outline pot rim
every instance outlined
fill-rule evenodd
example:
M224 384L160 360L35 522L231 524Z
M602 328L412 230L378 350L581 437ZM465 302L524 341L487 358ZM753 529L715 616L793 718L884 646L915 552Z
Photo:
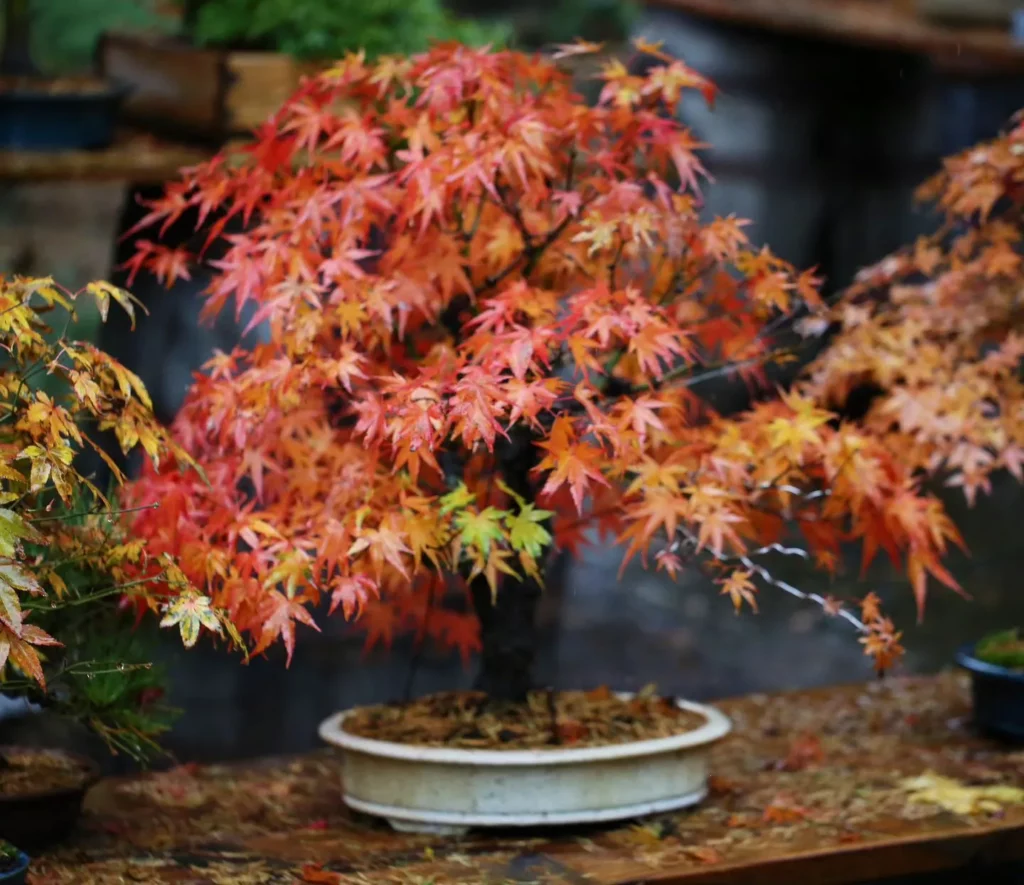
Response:
M0 883L22 875L28 870L31 860L29 855L19 849L16 854L17 865L9 870L0 873Z
M104 89L96 89L86 92L77 92L73 90L57 93L48 92L42 89L35 89L30 86L21 86L4 90L0 89L0 101L17 102L56 103L71 101L81 102L104 103L124 100L135 88L128 82L110 77L100 76L95 78L104 84Z
M318 730L321 740L336 747L373 756L416 762L500 767L531 766L549 766L609 761L661 754L686 749L702 747L725 737L732 729L731 720L712 706L675 698L675 703L681 709L703 715L707 721L696 729L673 736L595 747L516 750L491 750L411 745L362 737L345 732L342 727L344 719L353 713L354 709L341 711L323 721ZM628 700L636 695L629 692L615 692L616 696Z
M977 643L973 642L960 646L955 655L955 661L962 668L972 673L1000 679L1024 685L1024 671L1018 671L984 661L974 656Z
M84 794L101 779L99 765L90 757L58 748L36 748L20 745L1 745L0 754L11 751L44 752L59 754L81 766L84 773L83 781L78 786L66 787L33 793L23 793L15 795L0 795L0 806L13 805L24 802L36 802L61 798Z

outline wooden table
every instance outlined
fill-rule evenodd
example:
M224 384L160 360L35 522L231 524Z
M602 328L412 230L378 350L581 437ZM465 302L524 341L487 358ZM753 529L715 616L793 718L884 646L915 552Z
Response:
M1024 786L1024 754L975 737L970 730L968 692L958 674L939 677L726 701L720 705L734 719L735 733L714 750L711 796L695 810L604 828L480 834L459 839L395 834L384 824L346 812L340 801L338 763L329 752L238 766L186 767L159 774L103 782L88 796L86 814L73 841L34 862L33 885L96 885L123 882L259 885L302 882L355 885L454 885L458 883L592 883L596 885L751 883L758 885L835 885L975 865L963 882L994 882L977 864L1024 859L1024 803L994 812L960 813L912 801L905 780L931 771L966 782Z
M110 148L94 151L66 151L52 152L0 151L0 180L28 182L59 181L129 182L140 184L159 184L177 176L181 168L194 165L208 158L212 152L183 145L164 142L143 134L128 132L121 134Z
M947 69L1009 73L1024 73L1024 48L1013 42L1007 29L950 26L929 21L916 12L916 0L644 0L648 6L667 8L736 25L749 26L775 32L932 57L940 67Z

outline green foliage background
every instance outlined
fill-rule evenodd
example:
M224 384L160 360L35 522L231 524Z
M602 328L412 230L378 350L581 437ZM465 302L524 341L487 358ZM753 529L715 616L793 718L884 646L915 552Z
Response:
M502 23L485 23L453 16L439 0L276 0L205 0L196 13L193 35L198 43L256 48L281 51L304 59L336 58L362 47L370 57L386 53L407 53L425 49L430 39L455 40L473 45L507 42L512 32Z
M476 2L461 2L458 16L450 11L444 0L178 0L182 7L191 6L191 38L199 44L254 48L285 52L301 58L334 58L363 47L369 56L392 52L403 53L423 50L430 40L456 40L472 45L493 44L534 46L568 41L578 36L594 40L621 41L627 37L638 12L637 0L521 0L486 10L486 17L477 16ZM177 33L181 26L173 18L157 12L157 0L30 0L33 14L33 54L39 67L50 74L88 69L93 60L98 39L105 30L124 29Z
M173 21L155 12L155 0L32 0L33 30L32 50L37 64L44 72L59 73L86 69L92 64L98 39L104 31L121 28L134 29L152 29L170 33L177 26Z

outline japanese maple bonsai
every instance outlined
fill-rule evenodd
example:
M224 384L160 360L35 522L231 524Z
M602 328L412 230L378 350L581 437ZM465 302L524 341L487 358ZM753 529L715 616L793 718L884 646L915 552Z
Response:
M899 635L872 592L854 604L802 591L769 571L772 555L795 555L835 571L843 542L862 541L867 563L882 548L906 568L922 607L929 575L957 587L941 561L957 530L922 480L945 466L968 489L1001 464L1014 467L1021 427L999 419L1017 408L1012 337L994 357L979 362L946 287L933 319L924 306L934 289L895 288L887 309L853 294L834 309L821 301L814 277L749 244L738 218L699 221L699 147L675 114L683 94L715 91L702 76L650 46L639 47L658 61L642 76L609 61L596 106L580 101L556 62L447 44L411 58L352 56L304 86L249 144L189 172L153 205L145 226L165 225L190 207L221 213L209 236L215 240L230 216L250 221L245 234L231 236L208 293L207 314L254 305L268 343L216 356L196 378L173 432L207 475L147 467L129 494L163 505L137 514L133 530L154 554L170 554L251 639L257 654L280 640L292 658L298 623L316 629L312 611L325 600L364 627L371 647L404 631L480 657L476 687L490 699L479 714L528 700L537 639L535 617L549 555L555 547L578 553L594 529L673 576L693 564L709 569L738 610L766 584L816 604L853 625L880 670L899 657ZM768 363L794 358L777 334L797 319L807 335L839 327L831 347L805 381L778 395L761 383ZM702 381L736 372L759 391L750 408L726 417L700 396ZM199 256L145 238L131 264L168 280L185 275ZM862 421L841 420L832 409L869 376L892 386ZM905 390L921 387L927 402L956 395L973 416L933 426L907 403ZM993 418L967 393L981 375L992 399L1013 396ZM928 252L898 259L928 268ZM561 49L562 57L594 48L579 44ZM964 446L987 455L962 461Z
M126 536L123 510L75 468L75 457L86 447L101 451L89 434L111 428L126 453L139 447L153 460L187 458L154 418L146 391L136 377L91 344L66 337L76 295L62 291L49 279L0 279L0 541L0 668L3 694L36 702L87 726L113 750L145 761L156 748L155 739L166 729L170 712L158 703L163 689L122 601L160 612L171 622L189 592L168 597L167 588L182 579L171 560L150 557L142 541ZM0 835L30 850L64 834L76 817L85 790L98 774L92 761L39 747L4 747L0 749ZM133 311L129 295L107 284L89 284L85 296L97 298L104 318L112 299ZM128 571L141 568L159 579L128 577ZM206 619L210 627L220 629L214 611ZM115 480L124 479L113 466Z

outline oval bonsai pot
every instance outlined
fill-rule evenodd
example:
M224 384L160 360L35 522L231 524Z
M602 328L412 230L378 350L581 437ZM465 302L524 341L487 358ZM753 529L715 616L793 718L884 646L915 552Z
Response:
M22 851L18 851L14 857L13 864L6 870L0 868L0 885L25 885L27 878L27 874L30 862L29 856Z
M341 749L343 802L355 810L386 819L396 831L460 834L474 827L525 827L607 822L674 810L696 804L707 795L709 748L731 731L731 721L714 707L678 700L678 707L703 715L705 723L695 730L667 737L596 747L513 750L495 750L418 746L356 736L343 730L344 719L354 711L344 711L326 719L318 729L321 739Z
M956 654L957 665L970 672L975 722L979 729L987 734L1017 743L1024 743L1024 670L1012 669L984 661L975 656L977 643L971 643L962 647Z
M56 80L16 77L0 77L0 150L49 151L102 149L109 146L114 140L120 107L129 90L125 85L95 78Z
M38 852L60 842L68 836L80 817L83 801L88 790L100 779L99 765L86 757L60 750L53 750L76 764L82 769L82 781L77 785L34 793L7 795L0 794L0 837L26 851ZM0 747L0 754L29 749L33 752L41 752L33 748Z

